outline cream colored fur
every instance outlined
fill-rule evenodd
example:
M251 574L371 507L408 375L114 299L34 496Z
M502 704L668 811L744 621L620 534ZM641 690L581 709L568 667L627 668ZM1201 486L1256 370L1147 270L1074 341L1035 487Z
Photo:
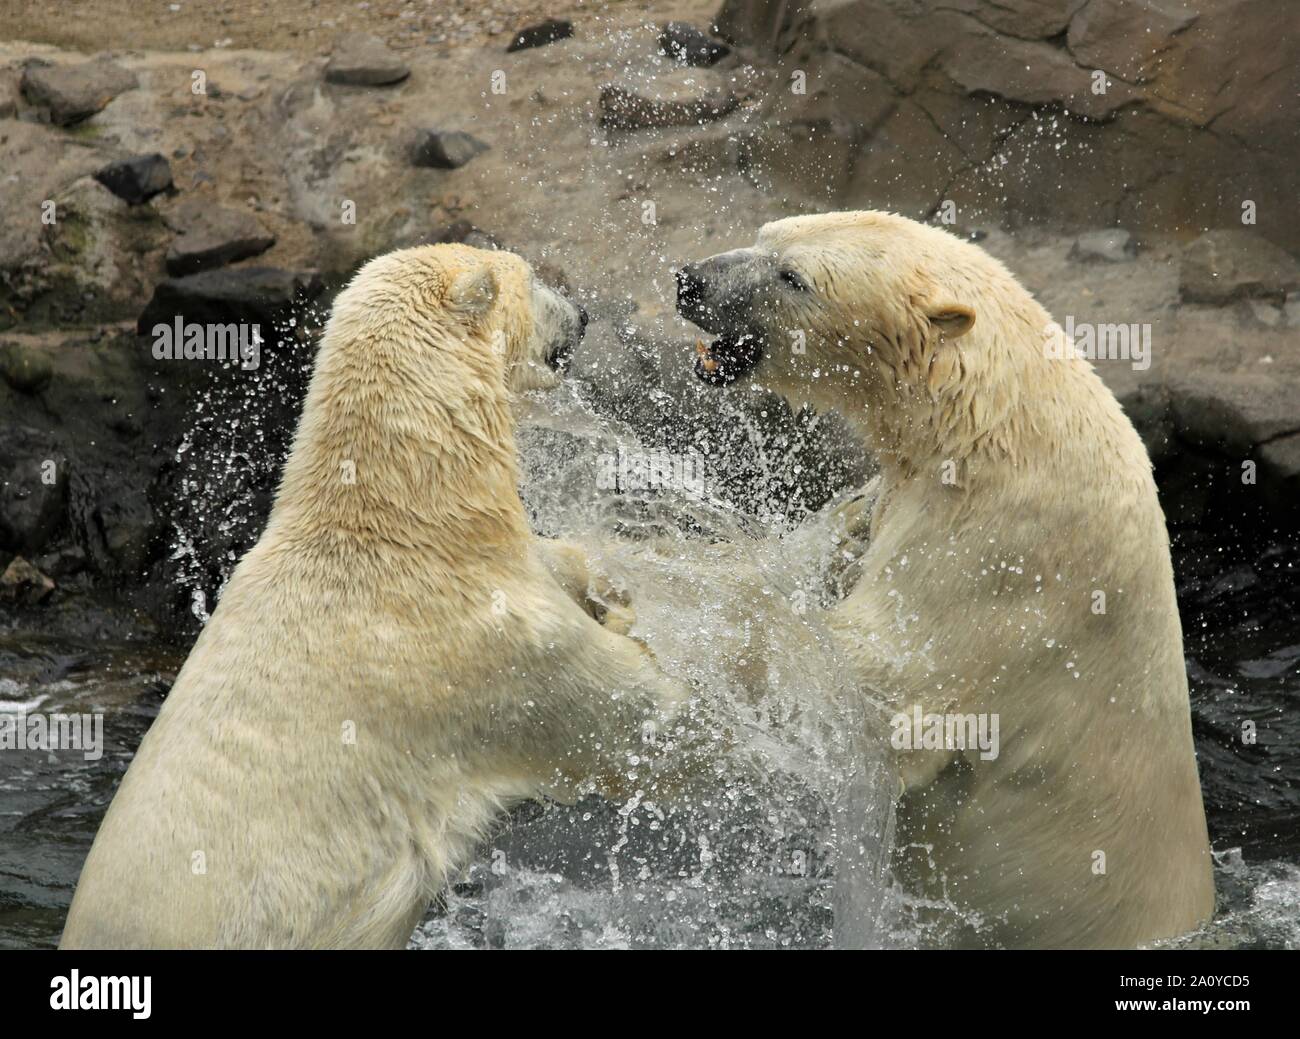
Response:
M1165 525L1145 448L1115 399L1085 359L1053 360L1043 348L1051 317L1003 266L972 244L898 216L867 212L794 218L769 224L759 234L754 253L800 275L809 291L759 285L750 312L769 342L763 359L742 381L775 387L796 402L836 408L853 421L881 463L882 475L859 581L830 621L863 691L894 711L998 713L1002 751L995 761L981 761L977 752L899 751L901 868L906 876L980 925L949 931L949 942L1022 946L1131 946L1195 929L1214 907L1211 860L1193 745L1183 648ZM789 350L793 329L806 332L806 354ZM1093 612L1096 591L1105 592L1105 613Z
M507 804L594 777L610 786L647 781L642 723L662 721L685 696L637 643L596 623L548 572L553 566L579 598L586 572L572 550L541 545L531 534L518 496L511 393L556 382L545 361L569 317L517 257L451 245L395 252L369 263L335 301L276 503L264 534L235 570L109 809L82 873L64 933L63 947L401 947L425 910Z

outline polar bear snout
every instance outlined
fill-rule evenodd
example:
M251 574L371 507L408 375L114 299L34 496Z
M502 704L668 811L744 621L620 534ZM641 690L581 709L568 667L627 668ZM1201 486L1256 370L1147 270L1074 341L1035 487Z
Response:
M737 333L765 289L776 280L777 272L773 256L756 249L738 249L685 265L676 272L677 310L680 315L711 334Z
M576 312L576 329L563 337L554 348L547 360L548 365L554 370L562 373L566 371L575 349L579 342L583 339L589 320L589 316L586 310L580 305L573 305Z
M698 341L695 372L700 379L712 385L726 385L753 369L761 360L766 337L763 330L763 310L778 280L779 274L773 255L756 249L739 249L684 266L676 272L678 314L717 337L710 345Z
M565 372L577 346L584 336L589 319L585 309L555 290L535 280L532 287L532 303L533 327L528 350L528 359L535 371L545 372L545 376L537 375L529 381L529 388L548 388L558 382L557 376Z

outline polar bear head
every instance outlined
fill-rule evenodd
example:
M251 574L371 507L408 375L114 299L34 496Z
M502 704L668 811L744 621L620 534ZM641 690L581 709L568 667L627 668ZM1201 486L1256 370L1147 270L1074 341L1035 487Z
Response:
M507 252L445 244L394 251L368 262L336 297L321 343L277 506L285 513L302 513L322 527L326 515L350 529L382 529L429 541L436 518L444 542L447 524L459 524L485 545L492 525L505 523L515 541L527 531L518 500L513 406L520 392L557 386L568 356L585 331L586 318L582 310L541 283L524 260Z
M677 273L678 313L716 337L711 344L697 343L696 374L706 382L719 386L737 382L777 391L796 404L835 408L860 427L879 452L964 454L971 444L1006 438L995 427L1010 417L1026 381L1039 380L1044 387L1062 374L1048 372L1042 334L1052 319L1000 263L976 246L942 230L885 212L844 212L784 219L763 226L753 247L732 250L683 267Z
M677 273L677 308L683 316L719 338L699 351L697 374L710 384L725 385L751 373L758 382L779 384L805 380L841 366L859 370L872 358L872 366L902 373L942 340L956 340L971 330L976 321L971 280L983 253L946 233L888 213L847 212L784 219L763 226L753 247L733 250L684 267Z
M584 333L588 318L584 310L541 282L527 262L512 253L451 244L397 250L369 262L335 301L335 321L344 316L377 325L395 320L414 334L407 345L415 353L428 348L500 374L509 391L555 388L572 352Z

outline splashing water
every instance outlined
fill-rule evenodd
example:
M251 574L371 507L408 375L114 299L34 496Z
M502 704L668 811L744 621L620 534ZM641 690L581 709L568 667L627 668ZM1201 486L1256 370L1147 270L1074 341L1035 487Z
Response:
M651 945L724 947L822 946L834 941L856 946L882 943L888 899L884 877L892 825L892 792L880 753L863 738L871 705L852 696L817 616L834 543L830 520L822 516L791 529L779 515L756 520L671 479L644 491L609 487L598 472L617 458L641 458L650 451L626 429L591 412L572 394L555 394L524 418L519 434L524 500L536 530L578 543L634 605L636 636L644 640L667 672L692 684L728 733L710 773L663 802L635 797L618 806L591 797L572 805L527 806L491 841L446 902L416 934L415 946L440 948L479 944L606 948Z

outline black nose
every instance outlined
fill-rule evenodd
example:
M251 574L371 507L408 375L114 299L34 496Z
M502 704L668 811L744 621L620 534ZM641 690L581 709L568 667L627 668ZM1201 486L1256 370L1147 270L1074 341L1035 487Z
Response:
M679 312L684 314L697 311L702 303L704 296L704 284L697 265L686 265L679 270L676 275L677 287L677 305Z

